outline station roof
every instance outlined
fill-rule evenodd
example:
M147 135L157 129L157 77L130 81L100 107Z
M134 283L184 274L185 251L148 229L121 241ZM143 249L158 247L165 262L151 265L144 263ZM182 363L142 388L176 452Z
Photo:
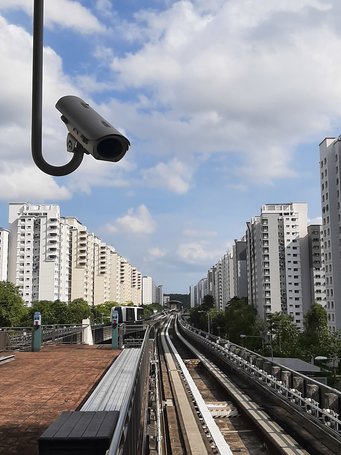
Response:
M91 392L94 386L98 382L120 352L119 350L107 349L100 345L95 346L75 345L57 345L43 348L40 352L14 352L16 360L0 365L0 452L7 455L18 454L32 455L38 453L38 440L40 436L59 415L64 411L78 410Z
M271 357L267 357L267 359L273 361L273 362L303 374L308 374L319 373L321 372L321 368L315 365L297 358L291 358L275 357L272 359Z

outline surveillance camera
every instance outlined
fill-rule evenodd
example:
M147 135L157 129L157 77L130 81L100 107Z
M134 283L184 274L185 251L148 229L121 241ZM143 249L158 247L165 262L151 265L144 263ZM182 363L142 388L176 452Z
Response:
M67 150L71 152L82 149L85 153L93 155L95 159L116 162L122 159L130 146L130 141L118 131L85 102L81 98L74 96L64 96L56 102L56 107L62 114L61 119L65 124L69 132L67 139Z

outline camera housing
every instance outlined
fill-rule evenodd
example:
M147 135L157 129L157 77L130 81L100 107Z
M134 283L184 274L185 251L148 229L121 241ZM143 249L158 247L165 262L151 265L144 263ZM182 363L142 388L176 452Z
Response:
M85 153L91 154L95 159L116 162L122 159L129 148L130 144L129 140L124 136L85 102L78 96L65 96L59 99L55 106L62 114L61 119L65 124L69 132L67 139L67 151L74 152L81 150Z

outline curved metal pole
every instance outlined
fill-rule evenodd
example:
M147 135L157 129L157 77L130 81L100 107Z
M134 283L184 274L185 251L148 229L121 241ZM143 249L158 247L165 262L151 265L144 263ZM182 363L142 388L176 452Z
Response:
M72 159L68 164L61 166L54 166L46 162L42 154L42 98L43 76L43 33L44 11L44 0L34 0L33 21L33 56L32 79L32 107L31 140L31 148L33 160L39 169L48 174L54 176L63 176L71 173L78 168L82 161L83 157L83 151L75 151Z

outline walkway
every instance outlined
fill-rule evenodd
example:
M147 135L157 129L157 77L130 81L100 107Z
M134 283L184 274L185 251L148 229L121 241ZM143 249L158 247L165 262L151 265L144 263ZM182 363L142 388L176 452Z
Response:
M25 352L15 352L15 360L0 366L0 454L9 455L15 454L34 455L38 453L38 438L43 432L59 415L62 411L75 410L81 407L90 392L120 351L113 350L108 346L58 345L44 348L39 353Z

